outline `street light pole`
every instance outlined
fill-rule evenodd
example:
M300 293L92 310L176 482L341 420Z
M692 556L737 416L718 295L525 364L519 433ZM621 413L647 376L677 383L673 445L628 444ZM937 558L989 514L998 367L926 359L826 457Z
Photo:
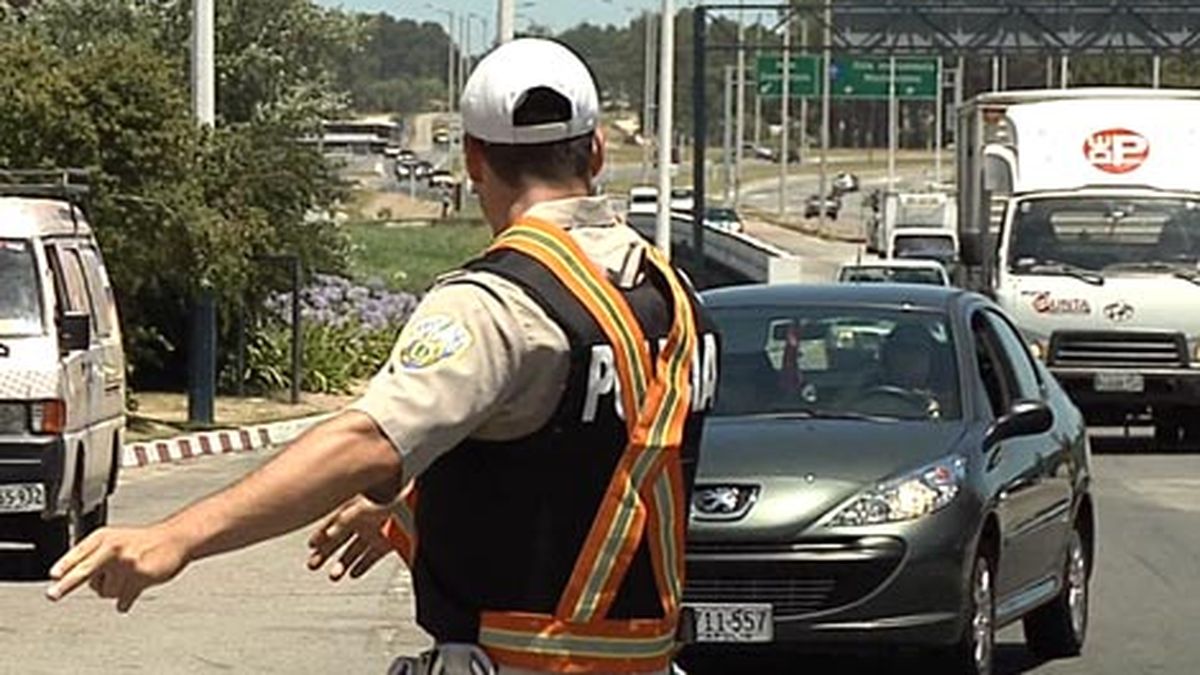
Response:
M667 258L671 255L670 231L671 227L670 209L673 123L675 12L673 0L662 0L662 9L660 30L659 87L658 195L657 204L656 243ZM697 139L698 144L704 143L705 139Z
M739 10L738 15L738 48L737 57L736 96L735 169L733 205L735 209L740 207L745 138L745 126L746 66L745 41L746 30L743 11ZM739 0L739 5L744 3Z
M781 218L785 217L787 212L787 178L789 158L790 97L791 33L791 19L790 10L787 11L783 24L783 39L781 119L780 165L778 207L779 214Z
M516 5L516 0L498 0L497 35L497 43L502 44L513 41L515 33Z
M832 0L825 0L824 7L824 16L822 74L822 100L821 153L819 172L819 190L821 206L818 210L819 218L819 227L823 230L825 226L826 216L824 205L824 200L828 192L828 178L827 174L830 143L831 96L832 82L832 56L830 46L833 38L832 25L833 19Z
M214 27L215 17L214 0L194 0L193 11L192 89L194 114L199 125L211 127L215 125L215 48Z
M644 59L643 63L644 77L642 125L642 136L643 158L641 183L649 183L650 175L652 145L651 140L654 127L653 114L654 110L655 72L655 16L653 12L647 11L643 13L644 51Z
M217 346L217 315L215 294L210 284L202 279L192 299L190 328L188 418L191 423L199 425L210 425L214 422L215 410ZM215 125L215 44L214 31L215 15L214 0L194 0L192 32L192 93L194 114L198 125L211 128Z

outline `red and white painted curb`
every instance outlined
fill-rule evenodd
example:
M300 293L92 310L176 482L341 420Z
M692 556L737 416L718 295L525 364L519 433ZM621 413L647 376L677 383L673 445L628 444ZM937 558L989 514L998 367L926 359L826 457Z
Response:
M255 451L288 443L316 424L329 418L330 413L315 416L244 428L197 433L168 439L127 444L122 448L121 466L127 468L177 462L207 456Z

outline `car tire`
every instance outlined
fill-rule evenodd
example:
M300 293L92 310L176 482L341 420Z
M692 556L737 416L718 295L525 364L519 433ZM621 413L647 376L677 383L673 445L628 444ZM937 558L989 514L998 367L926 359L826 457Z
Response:
M76 540L81 541L92 533L106 526L108 522L108 500L106 496L92 511L82 516L79 520L78 529L76 535Z
M1080 654L1086 639L1090 601L1091 560L1077 525L1072 531L1068 544L1065 564L1063 588L1054 600L1031 613L1024 620L1024 630L1028 648L1037 656L1046 659L1073 657Z
M976 553L967 590L965 613L966 622L959 641L934 655L934 671L956 675L993 675L996 638L995 611L995 565L984 550Z

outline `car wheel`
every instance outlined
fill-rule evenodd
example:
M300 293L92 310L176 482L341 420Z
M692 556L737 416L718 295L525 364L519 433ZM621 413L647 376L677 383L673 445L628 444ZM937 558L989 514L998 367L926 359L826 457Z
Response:
M108 499L106 497L90 512L82 516L79 520L79 526L76 535L77 542L81 540L97 530L106 526L108 521Z
M1077 526L1071 533L1066 559L1063 588L1052 602L1036 610L1024 619L1024 630L1028 647L1037 656L1048 659L1078 656L1081 652L1087 634L1090 599L1090 560Z
M981 552L977 555L972 568L966 606L964 614L967 619L962 635L957 643L935 655L934 667L937 671L957 675L992 675L995 646L995 606L994 565L988 556Z

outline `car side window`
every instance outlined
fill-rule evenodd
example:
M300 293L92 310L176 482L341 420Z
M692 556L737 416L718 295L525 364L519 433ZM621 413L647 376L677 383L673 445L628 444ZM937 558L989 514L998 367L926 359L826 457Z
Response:
M1042 385L1025 344L1008 321L993 311L984 312L993 334L997 337L1000 347L1005 354L1005 360L1016 388L1017 398L1024 400L1042 400Z
M997 419L1006 413L1011 406L1013 386L1004 367L1001 349L990 324L981 313L976 313L972 318L971 324L977 370L993 416Z
M82 266L89 296L93 310L93 322L100 337L108 337L112 335L114 320L112 309L112 290L105 277L98 254L94 249L89 247L80 250L78 254L81 258Z
M48 254L56 281L60 311L83 312L91 314L91 309L81 265L77 253L69 249L54 246L47 249Z

